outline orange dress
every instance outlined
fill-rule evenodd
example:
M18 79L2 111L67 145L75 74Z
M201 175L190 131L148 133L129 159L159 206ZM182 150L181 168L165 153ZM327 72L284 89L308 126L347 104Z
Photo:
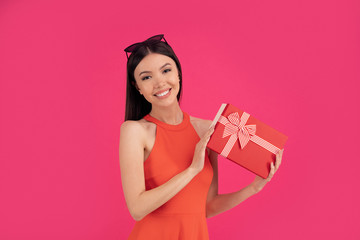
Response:
M205 154L205 164L203 170L197 175L177 194L167 202L140 220L136 222L134 227L128 239L145 240L202 240L209 239L206 218L206 201L207 195L213 175L213 170L207 154ZM143 118L156 124L156 137L154 146L149 156L144 163L144 169L146 190L150 190L163 184L179 173L189 167L192 161L195 147L200 139L192 125L188 114L183 112L183 121L177 125L166 124L151 116L147 115Z

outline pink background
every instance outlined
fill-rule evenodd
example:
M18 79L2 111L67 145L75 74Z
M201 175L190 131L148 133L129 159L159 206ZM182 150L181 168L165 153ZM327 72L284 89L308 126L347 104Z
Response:
M119 129L124 117L125 95L125 47L159 33L163 33L178 55L183 67L184 90L182 108L193 116L212 119L221 103L230 102L289 136L280 169L264 190L233 209L208 220L210 239L360 239L360 210L358 141L360 114L359 110L360 44L360 1L290 1L284 0L264 1L149 1L145 0L124 2L120 1L19 1L1 0L0 5L0 124L0 239L70 239L126 239L134 223L126 207L122 190L118 155ZM250 183L254 176L225 159L219 158L220 192L235 191Z

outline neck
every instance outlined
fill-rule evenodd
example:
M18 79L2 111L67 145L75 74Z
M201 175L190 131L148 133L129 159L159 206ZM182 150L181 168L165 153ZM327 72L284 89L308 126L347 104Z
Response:
M183 120L183 113L177 101L175 105L174 103L174 106L168 107L158 107L152 106L152 109L150 113L151 116L165 123L173 125L177 125L181 123Z

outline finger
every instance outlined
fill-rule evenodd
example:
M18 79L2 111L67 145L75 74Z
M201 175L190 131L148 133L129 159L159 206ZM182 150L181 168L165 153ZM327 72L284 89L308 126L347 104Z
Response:
M275 166L275 170L277 170L279 167L281 163L281 155L278 153L276 156Z
M210 136L209 136L205 138L204 137L203 142L204 146L206 147L208 143L210 140Z
M210 137L214 131L214 127L210 127L207 132L207 135L208 133Z
M283 150L280 150L276 155L276 164L275 162L276 169L279 167L282 161L282 156Z
M207 132L205 133L204 137L206 140L204 141L208 142L211 136L214 131L214 127L210 127L212 128L209 128Z
M268 175L267 179L269 182L272 178L275 172L275 169L273 161L270 166L271 167L269 175Z
M200 141L201 146L202 148L206 148L208 143L210 139L210 136L207 134L204 136L203 137Z

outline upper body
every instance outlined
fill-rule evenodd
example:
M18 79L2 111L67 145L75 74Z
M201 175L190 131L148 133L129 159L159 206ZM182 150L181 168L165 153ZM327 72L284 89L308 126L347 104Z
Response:
M272 177L281 163L281 155L278 154L276 164L272 165L270 173L267 179L256 176L254 181L246 187L236 192L227 194L218 194L218 177L217 154L206 147L214 128L209 128L212 121L191 117L190 121L200 139L194 149L193 159L187 168L163 184L148 191L145 186L144 163L153 149L156 135L156 125L142 118L147 114L165 123L175 125L181 123L183 119L183 113L179 104L182 87L182 76L180 63L170 46L159 39L153 40L144 42L132 50L133 52L128 59L127 72L127 99L126 120L121 127L119 152L122 182L126 203L133 218L138 221L164 204L172 198L191 182L194 177L201 172L204 167L205 154L208 154L213 170L213 176L207 196L206 203L206 216L210 217L230 209L254 194L260 191Z

